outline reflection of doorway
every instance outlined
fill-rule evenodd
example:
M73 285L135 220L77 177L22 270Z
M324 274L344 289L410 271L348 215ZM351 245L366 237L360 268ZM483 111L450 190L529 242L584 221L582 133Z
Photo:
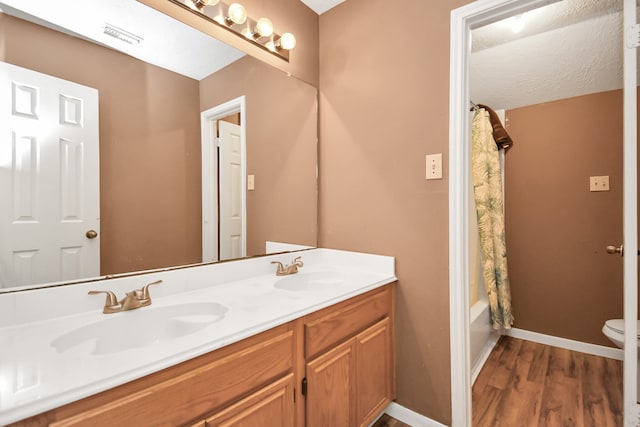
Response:
M100 220L99 177L98 91L92 88L20 67L0 62L0 137L0 275L0 288L100 276Z
M201 113L202 133L202 175L203 207L203 262L235 258L246 256L246 130L245 97L240 97ZM238 118L230 121L229 116Z

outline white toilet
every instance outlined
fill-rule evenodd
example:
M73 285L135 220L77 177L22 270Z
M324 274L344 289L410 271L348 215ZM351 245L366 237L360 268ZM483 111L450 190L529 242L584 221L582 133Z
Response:
M624 319L611 319L606 321L603 327L602 331L606 337L620 348L624 348ZM638 360L639 360L637 376L637 399L640 399L640 351L639 353ZM638 322L638 345L640 349L640 319Z
M606 321L603 327L602 331L606 337L620 348L624 348L624 319L611 319ZM638 337L640 338L640 319L638 322ZM640 349L640 339L638 342L639 347Z

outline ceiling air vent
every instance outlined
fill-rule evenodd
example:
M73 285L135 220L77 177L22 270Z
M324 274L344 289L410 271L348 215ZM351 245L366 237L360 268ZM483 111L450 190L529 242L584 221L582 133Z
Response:
M143 38L132 33L112 25L105 22L104 33L117 39L132 45L136 45L140 43L143 39Z

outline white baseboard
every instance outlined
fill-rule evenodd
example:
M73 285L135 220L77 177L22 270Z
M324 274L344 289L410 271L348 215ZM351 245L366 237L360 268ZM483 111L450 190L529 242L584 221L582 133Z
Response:
M483 348L479 358L472 368L471 377L471 384L473 384L477 378L480 372L498 341L501 335L496 333L492 333Z
M387 407L384 412L394 418L413 427L446 427L445 425L424 416L400 405L392 401Z
M504 334L512 337L522 339L539 343L594 355L605 357L618 360L623 360L623 349L609 347L562 338L525 330L516 328L513 328L505 332Z

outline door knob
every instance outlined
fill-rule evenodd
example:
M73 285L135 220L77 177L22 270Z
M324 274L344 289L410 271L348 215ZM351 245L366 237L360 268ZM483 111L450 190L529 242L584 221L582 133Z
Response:
M88 239L93 239L97 237L98 235L98 233L94 230L90 229L92 230L88 230L85 234Z
M623 255L623 245L621 245L618 247L611 245L610 245L606 247L606 252L609 254L614 254L618 253L621 255Z

